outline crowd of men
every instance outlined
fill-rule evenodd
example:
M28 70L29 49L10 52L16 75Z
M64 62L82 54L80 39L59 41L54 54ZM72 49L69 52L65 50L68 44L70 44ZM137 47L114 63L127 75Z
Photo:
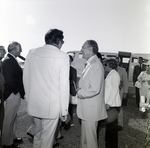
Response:
M21 99L26 99L27 103L27 111L30 116L32 116L35 124L34 135L33 148L53 148L56 138L56 133L61 118L64 123L67 120L68 114L70 94L70 81L69 75L70 67L69 56L64 52L60 50L64 42L64 38L63 31L56 29L50 29L45 35L45 45L35 49L30 50L26 58L23 72L16 58L19 56L22 51L21 43L15 42L10 43L8 47L8 53L1 63L0 66L0 89L1 105L0 118L2 119L0 125L1 127L2 143L3 148L16 148L20 146L15 143L22 142L22 138L16 136L15 131L17 113L20 105ZM76 94L78 98L77 109L77 115L81 122L81 140L80 148L98 148L97 140L98 122L102 120L109 119L106 123L106 148L118 148L118 131L123 129L123 112L121 107L122 99L127 98L128 88L128 83L126 70L119 66L119 58L109 60L104 63L99 58L98 50L99 50L97 42L93 40L86 40L82 47L81 51L86 62L85 67L83 71L78 84L75 88ZM3 46L0 46L1 61L6 52ZM104 75L106 71L109 75ZM106 100L105 96L109 97Z

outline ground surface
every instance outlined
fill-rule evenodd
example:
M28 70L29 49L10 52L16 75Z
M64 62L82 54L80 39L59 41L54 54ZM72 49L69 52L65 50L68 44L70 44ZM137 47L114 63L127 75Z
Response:
M145 139L147 132L147 117L141 115L141 114L135 104L135 99L134 90L133 88L129 88L129 94L128 105L123 107L124 115L124 128L123 130L119 132L119 148L144 148L146 140ZM23 138L24 143L20 145L21 147L22 148L32 148L32 144L29 140L30 138L26 133L27 130L30 125L31 121L31 119L28 115L26 111L26 103L23 99L18 113L17 124L17 134L18 136ZM59 144L58 148L79 148L80 142L80 125L78 121L78 118L75 116L74 118L75 126L70 128L69 130L62 129L61 133L64 137L65 138L58 141L60 145ZM99 146L99 148L105 148L104 135L105 131L105 127L104 127L100 130L99 134L99 138L98 140Z

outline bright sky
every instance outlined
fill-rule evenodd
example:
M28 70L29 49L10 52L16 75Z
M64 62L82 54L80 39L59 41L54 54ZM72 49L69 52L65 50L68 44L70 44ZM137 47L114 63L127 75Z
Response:
M44 36L47 31L52 28L56 28L61 29L64 33L65 39L64 37L65 43L62 48L63 51L80 50L84 42L89 39L93 39L97 41L101 52L113 52L124 51L136 53L150 53L150 0L0 0L0 45L4 45L7 50L9 42L14 41L18 41L22 46L23 50L22 55L26 56L29 50L29 49L38 47L44 45Z

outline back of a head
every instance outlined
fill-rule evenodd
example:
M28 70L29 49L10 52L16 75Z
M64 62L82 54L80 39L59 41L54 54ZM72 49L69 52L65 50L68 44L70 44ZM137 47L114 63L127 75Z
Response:
M16 49L17 46L20 46L21 49L21 45L17 42L15 41L11 43L8 45L8 52L12 52L15 48Z
M97 55L99 49L98 46L97 42L93 40L87 40L88 44L92 47L93 51L93 53Z
M138 63L141 64L143 63L143 57L139 57L138 59Z
M118 65L116 59L112 58L111 59L107 59L106 62L109 66L110 68L115 69L116 69Z
M64 36L63 35L63 31L56 29L51 29L46 33L45 38L45 43L48 44L53 44L51 45L55 44L58 45L59 44L59 40L63 40Z

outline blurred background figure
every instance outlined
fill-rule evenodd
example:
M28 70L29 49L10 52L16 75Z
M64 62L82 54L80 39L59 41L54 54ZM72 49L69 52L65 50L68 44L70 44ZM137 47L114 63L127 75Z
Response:
M142 70L143 57L139 57L138 60L138 65L135 66L133 72L133 85L135 85L135 83L138 79L137 78L143 69ZM135 87L136 103L137 107L139 107L140 98L139 89L140 88Z
M119 90L120 81L120 77L116 69L118 65L116 59L108 59L106 62L104 67L108 74L106 77L105 82L105 103L108 116L107 120L106 118L106 123L105 140L105 147L108 148L118 148L118 117L120 110L121 104L121 100Z
M127 105L127 101L128 89L128 82L127 73L125 68L119 66L120 62L120 58L118 57L116 57L117 62L117 66L116 70L118 73L120 77L120 82L119 89L121 100L121 105L124 106L122 105ZM123 110L121 106L121 108L119 113L118 122L118 131L121 131L123 128Z
M141 106L140 104L141 107L142 103L150 103L150 59L147 63L143 63L145 66L146 64L146 71L142 71L138 77L137 80L138 78L138 80L141 84L141 88L139 88L140 92L140 102Z
M4 116L4 100L3 96L4 86L4 81L5 83L2 69L2 60L4 57L6 53L6 51L4 47L5 46L0 46L0 136L2 133L2 128Z
M2 143L4 148L11 147L18 147L20 146L16 146L15 143L23 143L22 138L18 137L16 137L16 123L17 113L21 102L21 98L24 99L24 93L25 95L23 84L22 78L23 80L23 74L22 69L18 63L19 62L15 59L21 54L22 50L21 44L17 42L13 42L9 44L8 49L8 53L4 60L3 61L3 73L5 81L4 92L4 97L5 103L4 101L5 110L3 126L2 139Z

